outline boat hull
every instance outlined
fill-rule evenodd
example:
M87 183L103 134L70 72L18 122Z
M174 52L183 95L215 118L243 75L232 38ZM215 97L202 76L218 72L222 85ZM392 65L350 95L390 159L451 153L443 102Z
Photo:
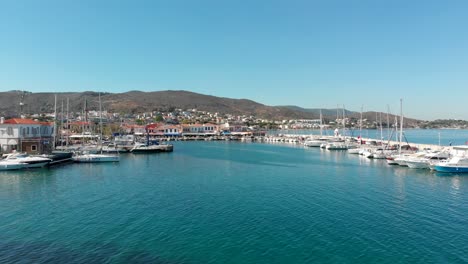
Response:
M439 165L435 165L434 168L435 171L439 172L456 173L468 173L468 167L466 166L449 166Z
M94 163L113 162L117 162L120 160L119 156L107 155L95 155L89 154L91 155L82 155L73 157L73 161L79 163Z
M22 163L0 163L0 171L17 170L21 169L26 168L26 164Z
M319 147L325 142L323 141L306 141L304 144L305 146L310 147Z
M393 159L387 158L386 160L388 165L399 165L398 162L397 162Z
M59 164L61 163L74 161L72 159L73 153L68 151L53 151L52 154L46 156L46 157L51 159L52 161L48 164L51 165Z
M429 164L428 162L418 161L407 161L406 163L409 168L416 169L429 169Z
M361 150L362 149L355 148L353 149L348 149L348 153L350 154L354 154L358 155Z
M50 159L49 161L45 161L31 162L25 162L26 164L26 168L40 168L44 167L50 163Z
M149 146L139 147L135 148L130 151L131 153L140 154L151 153L168 152L172 152L173 150L173 146L171 145L151 145L153 146Z

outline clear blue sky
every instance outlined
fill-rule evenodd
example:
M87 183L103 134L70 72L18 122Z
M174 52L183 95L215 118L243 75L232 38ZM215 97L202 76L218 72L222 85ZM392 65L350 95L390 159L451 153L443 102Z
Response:
M362 104L366 110L386 111L387 103L393 112L398 112L399 98L404 98L404 111L407 116L425 119L448 118L468 118L468 1L347 0L299 1L252 0L248 1L223 0L109 1L86 0L28 1L0 1L0 90L26 90L35 92L74 91L88 90L118 92L133 90L153 91L164 90L185 90L225 97L246 98L270 105L296 105L309 108L332 108L341 103L349 109L359 111Z

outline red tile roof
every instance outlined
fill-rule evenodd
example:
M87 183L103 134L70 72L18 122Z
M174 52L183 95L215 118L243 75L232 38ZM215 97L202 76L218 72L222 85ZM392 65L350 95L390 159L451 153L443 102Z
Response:
M153 129L161 126L162 125L157 123L154 123L146 125L146 128L149 129Z
M22 124L39 125L50 125L54 123L49 122L41 122L30 119L14 118L13 119L9 119L4 121L4 124Z

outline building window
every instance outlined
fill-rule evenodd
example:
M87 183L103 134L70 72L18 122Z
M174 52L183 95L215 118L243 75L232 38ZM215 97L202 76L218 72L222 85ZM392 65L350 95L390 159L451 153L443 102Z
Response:
M37 145L31 145L31 151L37 151Z
M13 135L13 127L7 127L7 134L11 136Z

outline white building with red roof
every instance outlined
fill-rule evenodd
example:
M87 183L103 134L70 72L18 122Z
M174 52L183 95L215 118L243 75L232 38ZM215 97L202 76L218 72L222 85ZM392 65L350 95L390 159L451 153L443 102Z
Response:
M35 153L45 153L51 151L53 147L53 141L55 134L54 127L54 123L50 122L40 122L32 119L16 118L5 120L2 118L0 122L0 150L4 153L8 153L14 150L22 152Z

